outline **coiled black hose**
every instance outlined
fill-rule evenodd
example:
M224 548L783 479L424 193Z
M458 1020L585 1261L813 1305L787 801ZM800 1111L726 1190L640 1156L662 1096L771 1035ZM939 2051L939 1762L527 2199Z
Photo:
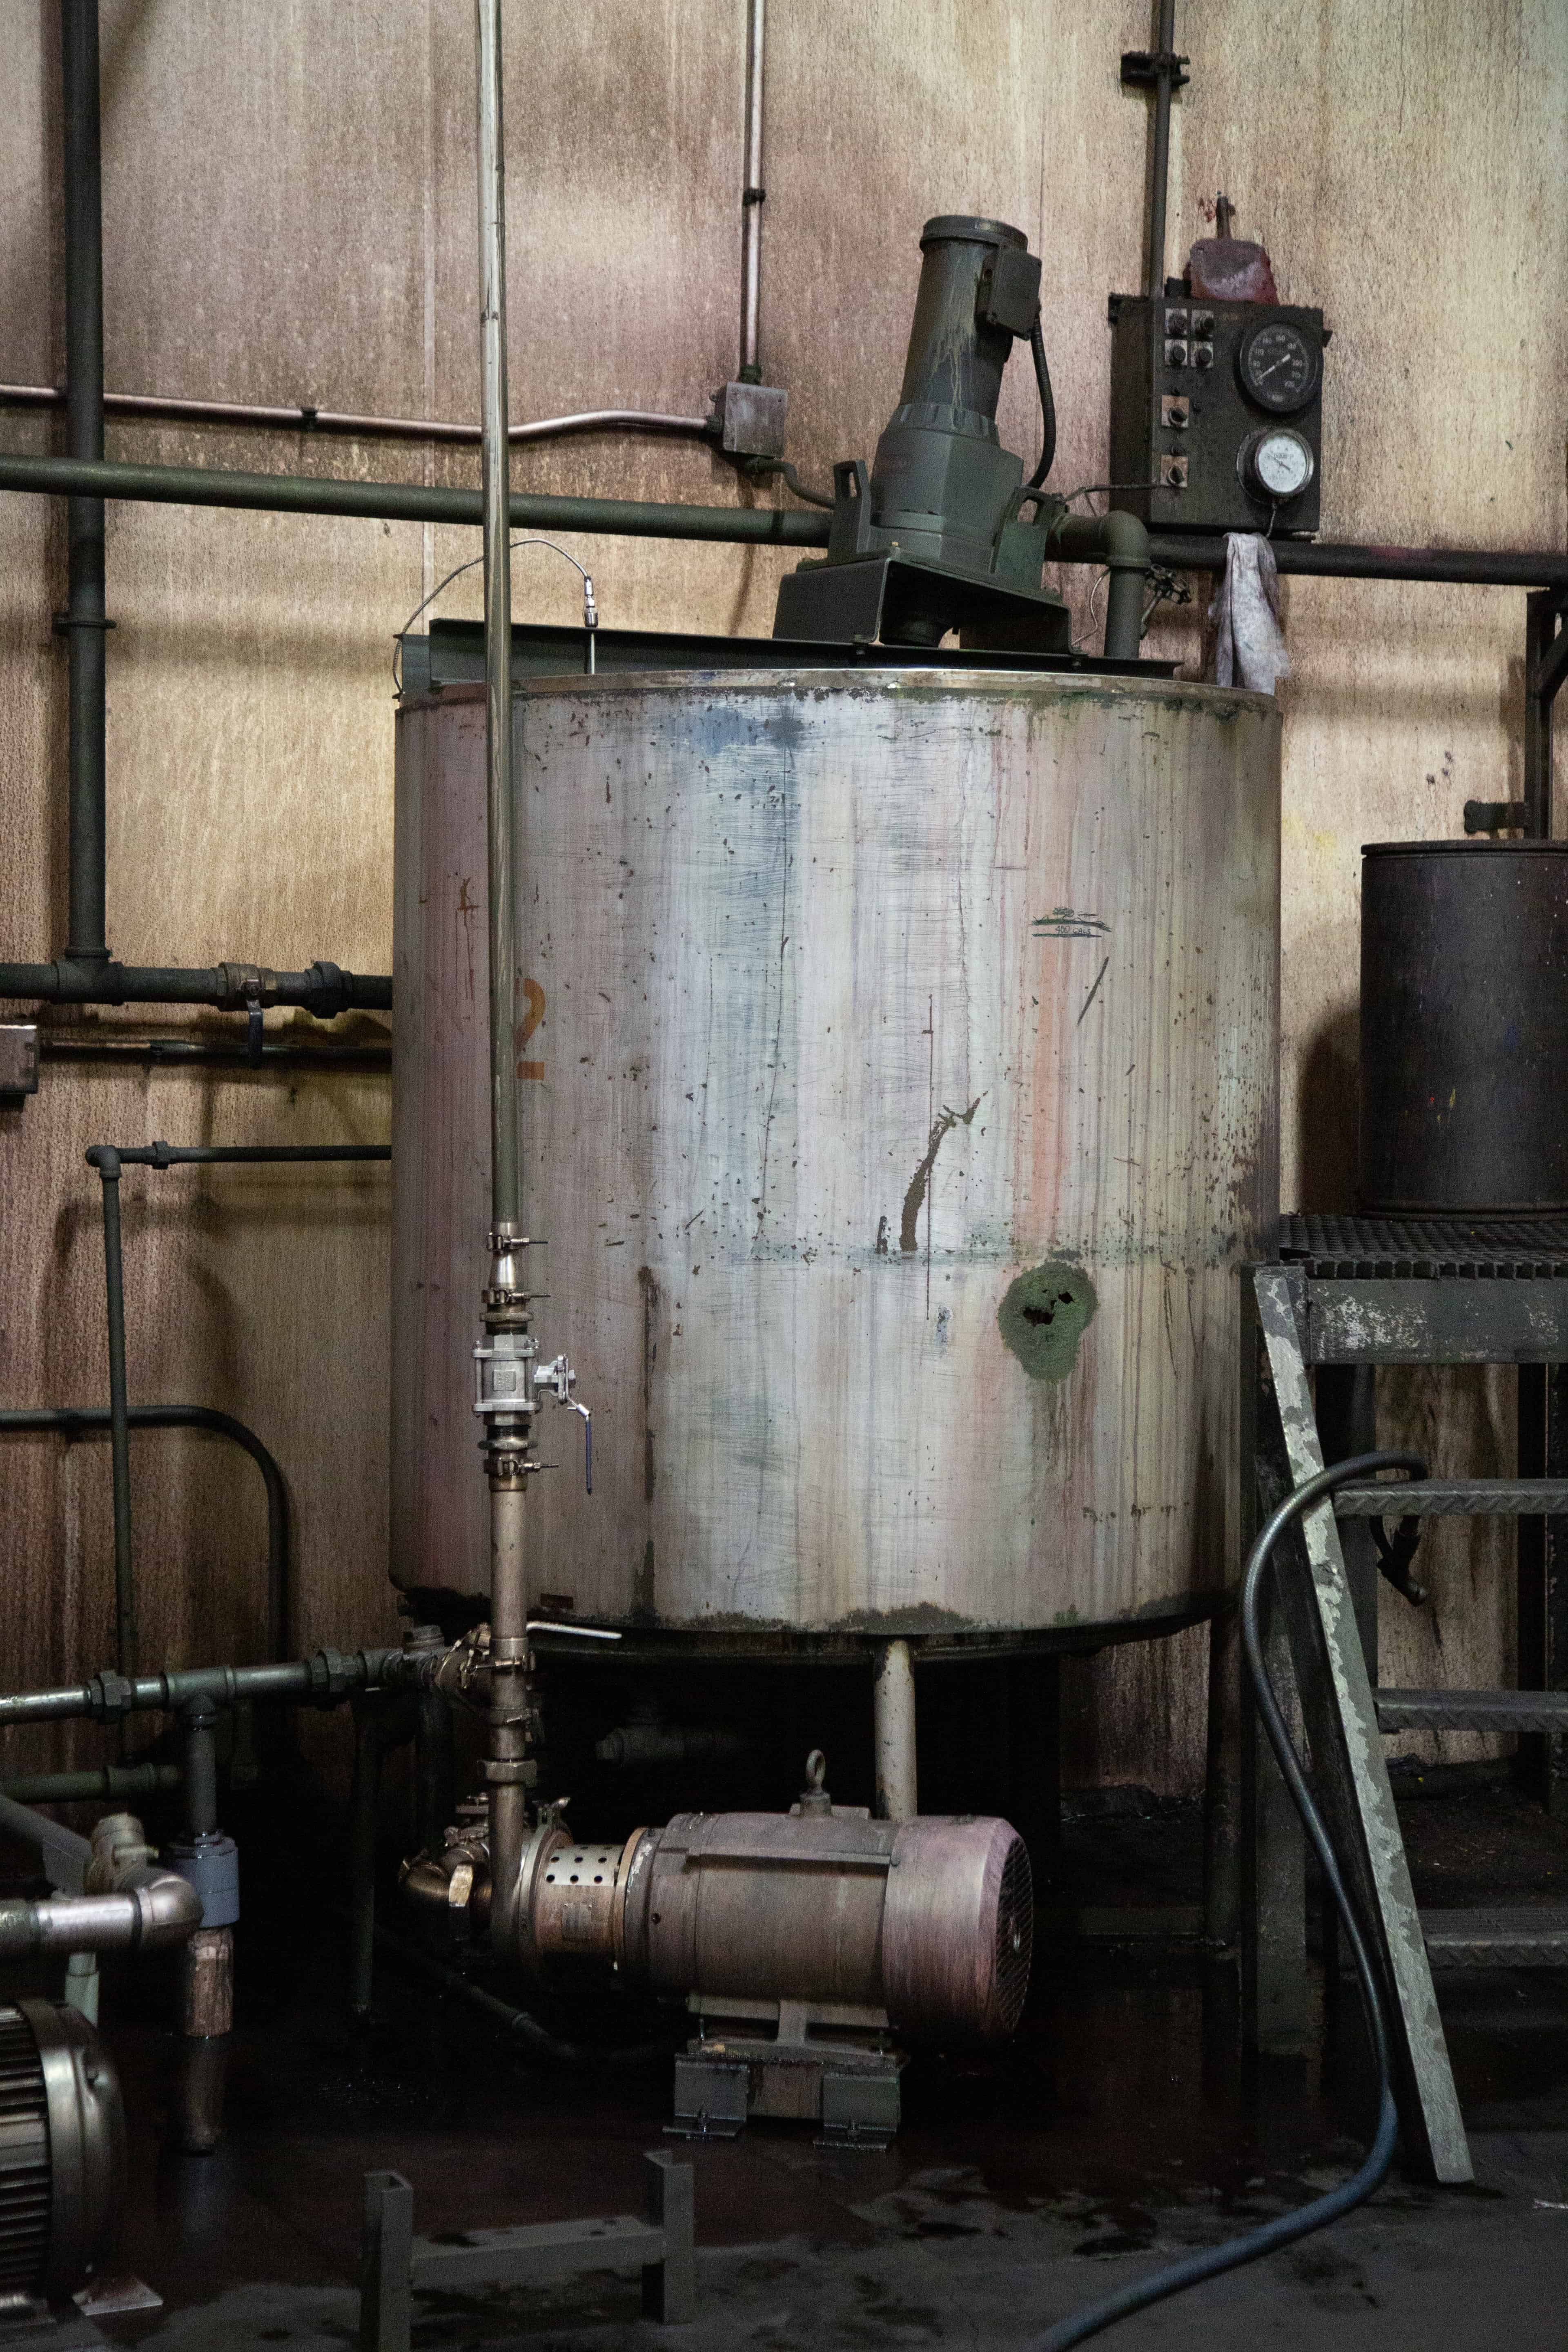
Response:
M1046 481L1054 462L1058 436L1055 402L1045 347L1040 312L1037 310L1030 338L1030 343L1040 404L1042 425L1042 453L1037 467L1029 479L1029 488L1038 488Z
M1240 2236L1173 2263L1058 2322L1036 2341L1032 2352L1067 2352L1120 2320L1184 2289L1237 2268L1300 2239L1341 2217L1374 2193L1390 2169L1397 2144L1398 2115L1392 2086L1389 2038L1382 1985L1326 1829L1306 1782L1268 1673L1258 1625L1258 1596L1263 1574L1277 1543L1292 1522L1342 1485L1364 1480L1382 1469L1397 1468L1425 1478L1426 1463L1415 1454L1379 1450L1340 1462L1310 1477L1273 1510L1251 1549L1243 1574L1240 1602L1244 1651L1258 1709L1280 1769L1333 1897L1354 1961L1378 2071L1379 2116L1373 2142L1361 2168L1332 2191Z

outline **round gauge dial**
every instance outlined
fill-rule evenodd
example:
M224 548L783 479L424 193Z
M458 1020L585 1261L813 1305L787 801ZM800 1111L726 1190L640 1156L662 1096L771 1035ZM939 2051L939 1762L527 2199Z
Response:
M1318 387L1320 356L1300 328L1287 321L1267 320L1252 328L1244 337L1237 352L1237 369L1243 391L1258 405L1281 415L1305 407Z
M1249 437L1238 454L1238 467L1244 488L1253 496L1277 505L1300 497L1310 484L1316 467L1312 449L1302 435L1289 426L1273 426L1260 430Z

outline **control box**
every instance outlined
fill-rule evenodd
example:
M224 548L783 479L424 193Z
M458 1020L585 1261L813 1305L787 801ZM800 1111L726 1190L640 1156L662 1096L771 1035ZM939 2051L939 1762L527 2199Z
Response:
M1329 337L1321 310L1191 297L1170 279L1163 298L1112 295L1109 300L1112 343L1110 437L1111 504L1139 515L1152 530L1177 532L1258 531L1280 537L1310 536L1319 527L1323 353Z

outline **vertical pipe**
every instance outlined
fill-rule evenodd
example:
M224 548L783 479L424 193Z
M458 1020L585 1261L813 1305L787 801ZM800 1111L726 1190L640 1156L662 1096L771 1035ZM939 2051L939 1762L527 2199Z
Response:
M184 1716L185 1753L184 1775L188 1835L196 1844L216 1836L218 1801L216 1739L216 1712L211 1705L200 1699L188 1706Z
M349 2005L354 2018L363 2020L370 2011L373 1992L375 1911L376 1830L384 1751L379 1719L374 1702L358 1697L353 1703L355 1738L351 1802L349 1882L351 1919Z
M915 1693L911 1649L907 1640L894 1640L881 1646L874 1665L874 1734L876 1777L876 1811L879 1818L897 1821L913 1818L918 1812Z
M485 1295L487 1336L511 1348L521 1408L486 1417L490 1505L490 1605L489 1823L492 1876L491 1938L499 1950L510 1948L515 1890L528 1830L527 1603L524 1528L530 1416L528 1307L523 1265L514 1001L516 979L516 883L513 838L504 152L500 0L478 0L478 122L479 241L481 267L482 513L484 545L492 1181L489 1286Z
M1164 285L1172 83L1170 68L1164 67L1157 72L1153 123L1149 249L1145 293L1155 298L1163 294ZM1159 0L1157 47L1162 59L1169 58L1174 47L1174 0Z
M748 28L742 211L741 382L759 383L763 380L760 358L760 321L762 209L765 197L763 176L763 60L766 0L748 0Z
M137 1673L137 1633L132 1540L122 1255L120 1192L121 1167L118 1153L105 1146L96 1160L102 1194L108 1329L113 1512L117 1669L121 1675L134 1678Z
M106 634L104 501L75 495L68 501L68 602L63 623L68 646L69 886L68 957L100 961L107 961L105 890ZM103 341L99 17L98 0L60 0L65 190L68 452L72 458L103 459Z
M513 1044L516 949L511 732L510 605L504 163L500 0L478 0L479 68L478 86L479 207L481 293L482 516L485 642L491 1095L492 1213L495 1224L521 1227L516 1057Z

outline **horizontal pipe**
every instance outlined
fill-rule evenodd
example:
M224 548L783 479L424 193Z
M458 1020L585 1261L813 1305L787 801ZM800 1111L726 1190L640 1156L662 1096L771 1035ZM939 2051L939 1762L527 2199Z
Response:
M482 437L480 425L435 420L405 419L292 404L270 405L145 394L103 394L105 414L167 423L204 423L227 426L478 446ZM643 431L685 435L711 440L719 437L712 419L610 407L511 425L508 436L514 446L595 431ZM64 390L48 386L0 384L0 405L37 409L60 408L67 404Z
M0 457L0 488L53 496L80 496L265 511L479 526L482 493L475 489L97 461L6 453ZM830 520L823 513L577 498L512 491L510 501L510 528L746 544L826 547Z
M119 1805L129 1800L178 1789L182 1777L180 1766L165 1763L144 1763L123 1766L108 1766L19 1776L0 1780L0 1796L28 1806L79 1801L104 1801Z
M129 1711L177 1711L197 1700L223 1707L240 1702L336 1704L359 1690L402 1684L404 1651L391 1647L364 1649L346 1654L322 1649L307 1660L244 1666L220 1666L173 1671L130 1680L106 1671L85 1684L0 1696L0 1729L18 1723L75 1719L115 1720Z
M301 1008L327 1020L346 1010L388 1011L392 1004L392 981L388 975L356 976L323 961L301 971L274 971L236 963L193 969L129 966L111 960L99 962L68 957L50 962L0 962L0 997L99 1006L128 1003L191 1004L239 1012L247 1010L245 974L258 974L257 998L263 1009L274 1005Z
M202 1922L203 1900L193 1885L171 1872L151 1869L121 1892L0 1904L0 1958L16 1958L124 1948L154 1948L184 1942Z
M67 1036L46 1031L37 1041L41 1057L74 1061L135 1062L153 1066L246 1067L257 1066L247 1047L172 1037L129 1039L110 1035ZM264 1042L260 1056L262 1065L305 1071L315 1066L324 1070L383 1072L391 1068L391 1044L354 1045L329 1044L313 1047L300 1042Z
M190 1427L210 1431L231 1440L249 1454L259 1469L265 1491L268 1519L268 1650L273 1660L284 1656L288 1641L289 1527L287 1489L279 1464L254 1431L236 1417L216 1409L192 1405L127 1407L127 1420L130 1428ZM0 1408L0 1434L58 1432L68 1437L109 1431L111 1418L107 1407Z
M1274 540L1270 544L1281 574L1432 583L1542 588L1568 586L1568 554L1550 551L1403 547ZM1153 564L1170 570L1222 570L1226 560L1225 539L1152 533L1148 548Z
M477 525L481 521L479 490L118 463L0 454L0 488L45 495L75 495L259 510ZM513 492L510 501L511 527L738 543L824 548L828 542L829 518L794 511L566 498ZM1272 542L1280 572L1303 575L1541 588L1568 585L1568 554L1531 551L1386 547L1279 541ZM1218 570L1226 561L1223 539L1152 534L1148 551L1153 563L1170 569ZM1099 552L1080 555L1063 548L1064 561L1104 562Z
M89 1146L85 1155L89 1163L102 1173L110 1173L121 1166L146 1166L163 1171L175 1165L223 1163L255 1164L385 1161L391 1159L390 1144L342 1144L221 1147L205 1146L177 1147L157 1141L146 1147Z

